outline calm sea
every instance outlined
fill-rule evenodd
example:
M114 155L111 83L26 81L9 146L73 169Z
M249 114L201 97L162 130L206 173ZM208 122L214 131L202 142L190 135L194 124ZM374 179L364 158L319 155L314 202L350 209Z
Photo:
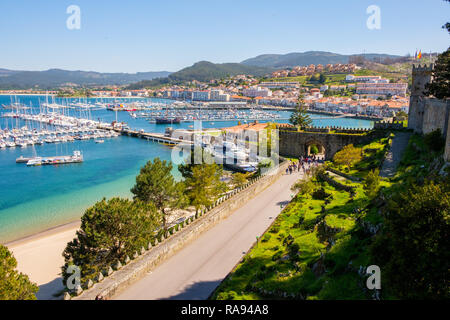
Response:
M69 143L51 144L22 148L4 149L0 150L0 243L11 241L66 223L79 219L86 208L105 197L109 198L114 196L131 197L130 190L140 169L147 161L156 157L170 161L172 150L166 146L131 137L118 137L105 140L104 144L97 144L92 140ZM21 156L47 156L71 154L75 150L82 151L85 161L81 164L75 164L59 166L28 167L24 164L16 164L15 159ZM125 112L118 112L118 120L127 122L132 129L144 129L149 132L164 132L167 125L151 124L142 119L133 119ZM371 127L373 123L365 120L345 119L323 119L319 116L313 115L315 125L320 126L335 125L347 127ZM21 103L31 106L35 111L39 110L39 103L45 102L46 96L17 96ZM116 118L115 113L107 110L91 111L90 117L95 120L99 119L110 122ZM203 122L203 128L217 128L237 125L237 121ZM0 128L22 126L25 124L9 118L0 118ZM7 105L11 103L11 96L0 96L0 105ZM187 128L193 123L183 123L172 127L179 128ZM79 99L55 99L58 103ZM155 102L166 103L170 101L159 99L150 99ZM175 168L172 172L177 179L181 176ZM133 99L119 99L124 103L137 100ZM286 119L289 115L287 111L280 114ZM0 107L0 115L8 111ZM88 99L89 102L100 101L95 99ZM33 124L38 129L40 124Z

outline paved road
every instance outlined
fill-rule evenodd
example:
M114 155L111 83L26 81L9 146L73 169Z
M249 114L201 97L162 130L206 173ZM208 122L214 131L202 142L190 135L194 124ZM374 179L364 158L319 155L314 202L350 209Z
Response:
M260 236L267 228L281 211L280 204L287 204L291 198L290 186L297 180L301 178L300 172L290 175L283 175L276 182L252 199L226 219L220 222L159 266L145 277L114 298L117 299L141 300L148 299L184 299L188 300L207 299L213 291L246 253L256 240L256 236Z
M396 132L392 142L392 145L386 156L381 169L380 176L385 177L393 177L395 174L398 165L402 158L403 153L407 147L411 133L407 132Z

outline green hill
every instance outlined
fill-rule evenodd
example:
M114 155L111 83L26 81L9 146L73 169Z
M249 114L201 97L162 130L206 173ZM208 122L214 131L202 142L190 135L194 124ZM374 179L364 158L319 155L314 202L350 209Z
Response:
M72 71L57 69L52 69L44 71L20 71L0 69L0 89L26 89L30 88L51 89L67 85L87 86L104 85L126 85L137 81L146 80L150 80L159 77L165 77L171 73L165 71L157 72L120 73L105 73L86 71Z
M266 54L245 60L241 62L242 64L263 67L269 67L278 68L300 66L304 66L312 64L320 64L324 65L329 64L335 64L340 63L342 64L349 63L350 57L361 56L357 54L351 55L346 55L329 52L319 51L306 51L308 52L297 53L297 52L285 54ZM387 58L395 59L396 58L400 58L400 56L385 54L368 53L363 55L365 59L372 61L381 61Z
M150 87L172 83L177 84L194 80L203 82L207 82L214 79L219 79L242 74L258 76L263 76L269 74L272 70L271 68L250 66L238 63L229 63L217 64L206 61L200 61L191 66L171 74L166 78L161 78L150 81L141 81L127 87L130 89L137 89L145 87Z

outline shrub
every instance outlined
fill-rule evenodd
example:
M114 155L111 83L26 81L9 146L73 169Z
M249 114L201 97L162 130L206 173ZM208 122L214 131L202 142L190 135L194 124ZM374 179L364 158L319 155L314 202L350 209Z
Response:
M450 259L450 243L447 238L450 233L450 193L448 185L431 182L427 182L422 186L412 185L405 188L394 196L388 205L389 214L386 218L386 233L379 236L372 248L372 256L377 257L391 289L400 299L450 299L450 293L448 263Z
M332 195L329 193L327 193L323 187L321 187L313 192L312 197L313 199L318 200L324 200L330 197Z
M315 145L311 145L310 149L310 153L314 155L318 154L319 152L319 150L317 146Z
M275 225L268 231L271 233L278 233L280 230L280 226L276 225Z
M311 194L314 190L315 186L313 182L309 179L307 180L300 180L294 184L291 188L292 191L295 191L302 195L309 194Z
M443 138L441 130L439 128L429 133L424 135L424 142L427 147L431 150L437 152L441 151L445 146L445 139Z
M350 167L357 162L359 162L362 158L362 148L357 148L352 145L354 144L351 144L346 146L341 150L334 155L333 160L337 165L344 165L348 167Z
M233 300L237 297L237 293L234 291L231 291L227 292L222 292L217 295L217 300Z
M288 235L283 241L283 245L287 245L287 246L291 245L294 241L294 237L293 239L292 235Z
M363 188L365 191L366 196L370 199L373 199L376 195L379 189L380 181L381 179L379 175L379 169L376 169L369 172L366 177L363 184Z
M297 243L293 243L288 246L288 248L290 257L294 257L299 254L298 253L300 248L298 244Z
M276 261L280 259L281 258L283 253L281 252L283 251L277 251L272 257L272 261Z

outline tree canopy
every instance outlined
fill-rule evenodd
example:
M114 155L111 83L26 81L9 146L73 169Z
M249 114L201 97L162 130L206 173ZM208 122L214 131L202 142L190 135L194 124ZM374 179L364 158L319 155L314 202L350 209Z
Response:
M450 244L448 240L450 236L450 194L448 185L436 183L430 181L421 186L415 185L405 186L404 191L395 195L388 205L387 213L385 217L386 223L385 232L377 238L372 250L372 255L380 264L389 289L402 299L450 299L450 275L448 271L450 256Z
M433 81L426 85L426 94L429 95L434 96L439 99L443 99L450 98L450 47L446 51L439 55L434 67L434 69L432 73L433 77Z
M307 112L307 108L304 102L302 93L301 95L300 93L298 100L296 107L296 108L291 115L290 119L290 123L297 127L304 127L309 126L313 123L310 117Z
M238 188L243 186L243 185L247 183L247 177L248 175L244 173L237 172L232 175L232 183L234 188Z
M178 165L178 171L180 172L184 179L186 179L190 177L192 177L192 170L194 166L199 165L204 163L214 163L214 161L213 156L202 148L197 146L195 146L193 152L190 152L189 158L187 159L186 163L185 163ZM197 156L200 159L196 159Z
M191 204L195 207L197 212L202 208L210 206L214 201L220 197L220 195L226 191L226 184L221 181L222 169L219 165L214 163L212 164L207 164L195 165L192 169L192 175L185 180L186 192Z
M362 150L363 149L359 148L353 146L355 145L351 144L346 146L341 150L334 155L333 160L337 165L345 165L349 167L358 162L362 159Z
M136 185L130 190L134 194L134 198L149 203L153 203L162 215L164 228L166 228L166 208L175 208L183 206L183 187L182 183L177 183L174 178L171 172L173 168L172 162L162 161L157 157L153 161L148 161L145 166L141 168L140 173L136 178Z
M8 248L0 244L0 300L37 300L35 295L39 290L38 286L30 281L27 275L21 273L16 270L17 262L12 253L8 249Z
M81 226L74 240L68 243L63 253L65 264L62 269L65 280L69 276L66 272L66 268L70 265L80 266L82 278L87 279L92 278L118 260L123 261L126 255L130 256L142 248L147 246L149 241L153 238L155 232L161 224L161 215L153 204L144 202L138 200L134 201L118 198L113 198L107 201L103 199L87 210L81 218Z

